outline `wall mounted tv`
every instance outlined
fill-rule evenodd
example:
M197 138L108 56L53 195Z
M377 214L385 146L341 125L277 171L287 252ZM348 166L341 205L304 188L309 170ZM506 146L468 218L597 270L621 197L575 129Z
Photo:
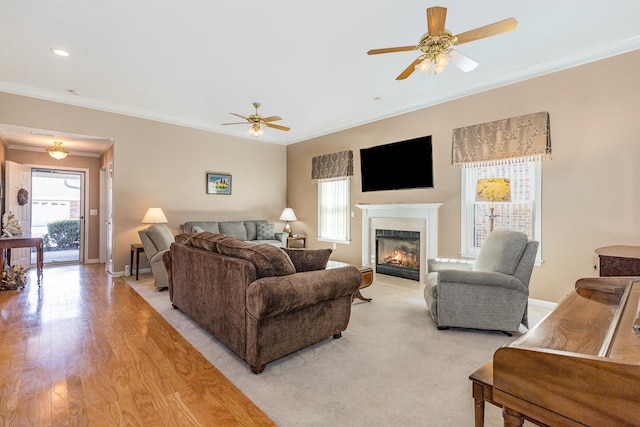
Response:
M361 174L362 192L427 188L433 188L433 173L431 136L426 136L413 139L367 148L360 149Z

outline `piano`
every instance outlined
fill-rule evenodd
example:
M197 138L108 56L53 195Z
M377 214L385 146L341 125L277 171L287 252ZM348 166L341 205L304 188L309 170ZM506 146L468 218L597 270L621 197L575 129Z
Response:
M640 426L640 277L609 277L605 278L587 278L578 280L573 291L537 325L512 343L497 350L493 358L493 401L503 406L504 426L522 426L525 418L540 425L557 426Z

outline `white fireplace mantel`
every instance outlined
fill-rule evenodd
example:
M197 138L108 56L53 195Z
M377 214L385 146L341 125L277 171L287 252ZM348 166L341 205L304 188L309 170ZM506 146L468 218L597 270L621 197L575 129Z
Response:
M365 266L371 266L371 218L419 219L425 221L426 231L426 242L427 256L431 258L437 257L438 251L438 209L443 203L424 203L420 204L359 204L355 205L362 210L362 264Z

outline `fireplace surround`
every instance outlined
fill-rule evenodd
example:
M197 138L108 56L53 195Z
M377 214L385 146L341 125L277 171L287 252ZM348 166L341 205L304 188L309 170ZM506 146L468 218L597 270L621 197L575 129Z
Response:
M359 204L355 206L362 210L362 266L374 267L376 260L376 242L375 229L416 231L420 232L420 264L418 280L423 283L426 273L426 259L438 257L438 210L442 203L425 203L421 204Z

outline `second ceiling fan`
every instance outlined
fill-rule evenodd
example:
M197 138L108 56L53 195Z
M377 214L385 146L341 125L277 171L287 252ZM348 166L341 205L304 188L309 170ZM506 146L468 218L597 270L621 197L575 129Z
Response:
M399 75L395 79L402 80L407 78L417 69L429 73L433 70L435 74L443 71L449 61L465 72L473 70L478 63L455 50L451 47L461 44L511 31L516 28L517 22L514 18L510 18L458 34L454 36L451 32L445 29L446 14L447 8L435 6L426 9L428 32L424 34L416 45L377 49L373 49L366 52L370 55L396 52L417 50L423 53Z
M291 129L285 126L275 124L270 122L282 120L282 118L278 116L274 116L264 117L258 114L258 108L262 105L258 102L254 102L253 105L256 109L255 113L246 117L236 113L229 113L245 120L247 122L222 123L222 125L227 125L244 124L248 123L252 125L249 131L253 136L257 137L263 134L262 126L264 126L284 131L288 131Z

